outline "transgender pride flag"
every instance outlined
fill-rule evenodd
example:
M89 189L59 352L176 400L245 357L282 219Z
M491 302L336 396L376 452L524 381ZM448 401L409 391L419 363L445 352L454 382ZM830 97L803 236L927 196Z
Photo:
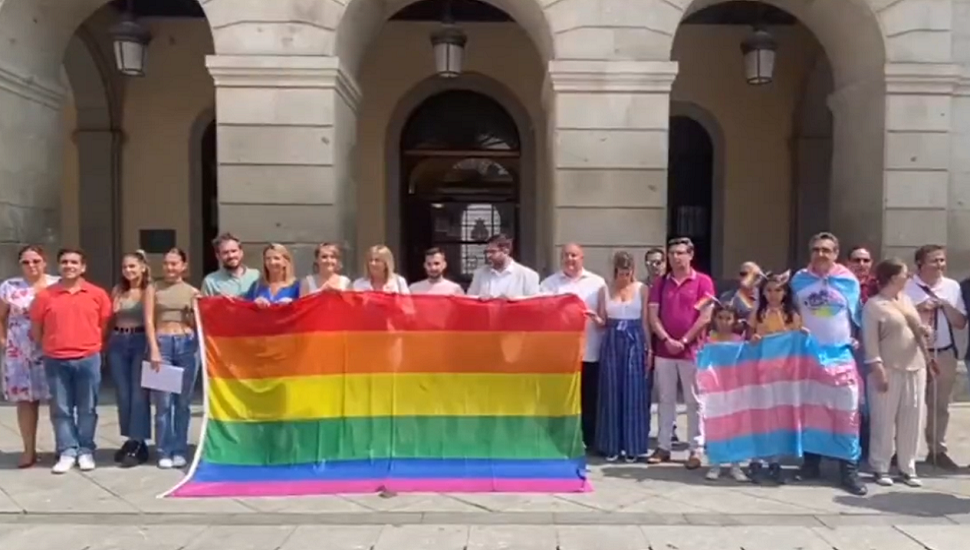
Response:
M801 456L806 452L834 458L857 460L860 454L859 433L859 402L861 386L851 350L848 346L822 347L812 336L800 331L766 336L760 343L709 343L699 354L697 379L703 410L708 457L713 464L777 456Z

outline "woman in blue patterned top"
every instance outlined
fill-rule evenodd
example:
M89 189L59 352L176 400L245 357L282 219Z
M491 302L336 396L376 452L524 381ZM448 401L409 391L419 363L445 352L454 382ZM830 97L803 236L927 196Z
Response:
M261 306L266 306L291 302L299 298L300 283L294 275L292 258L287 248L280 244L273 243L264 248L263 255L263 266L261 278L250 288L246 295L246 299L250 300Z

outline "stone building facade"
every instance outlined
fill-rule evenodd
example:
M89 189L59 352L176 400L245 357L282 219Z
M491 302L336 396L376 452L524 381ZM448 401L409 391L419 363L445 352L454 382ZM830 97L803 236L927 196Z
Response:
M400 15L414 0L191 0L172 0L164 10L151 0L134 2L153 35L145 78L125 78L115 72L108 29L120 14L108 0L0 0L0 275L17 272L15 250L24 243L75 244L89 251L94 279L112 281L123 251L174 243L190 251L197 275L210 256L205 240L216 230L237 232L256 253L266 241L291 244L304 271L315 243L342 242L350 272L370 244L388 243L413 272L415 247L434 244L437 233L463 241L453 265L473 266L481 233L512 227L522 259L544 271L555 268L556 247L572 241L586 246L589 266L602 271L616 248L641 253L675 233L695 233L705 244L707 266L728 278L740 261L754 257L772 269L804 260L807 235L829 228L847 243L864 243L879 253L911 257L914 247L932 241L950 246L952 271L970 273L970 0L763 0L791 18L765 21L780 46L774 83L756 88L745 83L739 43L750 29L741 3L716 0L484 0L491 16L457 22L469 35L463 75L449 79L437 77L428 36L437 24L426 17ZM493 149L472 150L446 141L477 124L499 136ZM440 104L427 120L456 121L450 133L414 119L437 98ZM460 204L454 233L427 208L446 210Z

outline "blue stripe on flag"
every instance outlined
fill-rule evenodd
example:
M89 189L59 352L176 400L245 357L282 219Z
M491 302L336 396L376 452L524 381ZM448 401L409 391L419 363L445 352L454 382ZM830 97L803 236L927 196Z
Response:
M832 346L822 346L808 334L801 331L793 331L765 336L758 344L744 343L708 343L700 352L697 362L700 369L723 368L732 368L749 362L782 360L801 355L807 356L817 360L822 367L831 367L855 364L853 351L850 345Z
M328 461L323 463L267 466L249 466L214 464L201 461L192 480L198 482L238 482L326 480L337 481L392 478L401 479L479 479L484 478L507 479L581 479L586 477L585 463L584 459L541 460L461 459L389 459Z
M801 457L805 453L813 453L830 458L858 461L860 453L860 444L858 435L836 434L819 430L807 429L800 432L789 430L743 436L724 441L708 442L706 448L710 464L723 464L770 457Z

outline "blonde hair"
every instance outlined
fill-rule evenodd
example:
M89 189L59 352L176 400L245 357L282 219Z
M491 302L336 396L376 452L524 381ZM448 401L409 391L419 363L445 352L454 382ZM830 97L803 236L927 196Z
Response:
M328 250L332 253L336 262L336 266L335 273L339 273L342 269L342 254L339 245L327 242L318 245L314 252L314 257L315 261L312 267L312 273L319 273L319 266L317 262L319 259L323 251Z
M369 248L365 261L363 270L369 280L370 274L369 266L370 258L375 256L383 262L385 266L385 275L386 279L385 283L391 282L396 274L395 269L395 260L392 252L386 245L376 245Z
M284 278L283 282L288 285L295 282L295 277L293 273L293 262L292 257L289 251L284 245L276 243L271 243L263 249L262 258L263 256L262 277L262 282L267 285L269 284L269 272L266 266L266 254L272 251L280 254L285 259L285 265L283 269L284 274Z

